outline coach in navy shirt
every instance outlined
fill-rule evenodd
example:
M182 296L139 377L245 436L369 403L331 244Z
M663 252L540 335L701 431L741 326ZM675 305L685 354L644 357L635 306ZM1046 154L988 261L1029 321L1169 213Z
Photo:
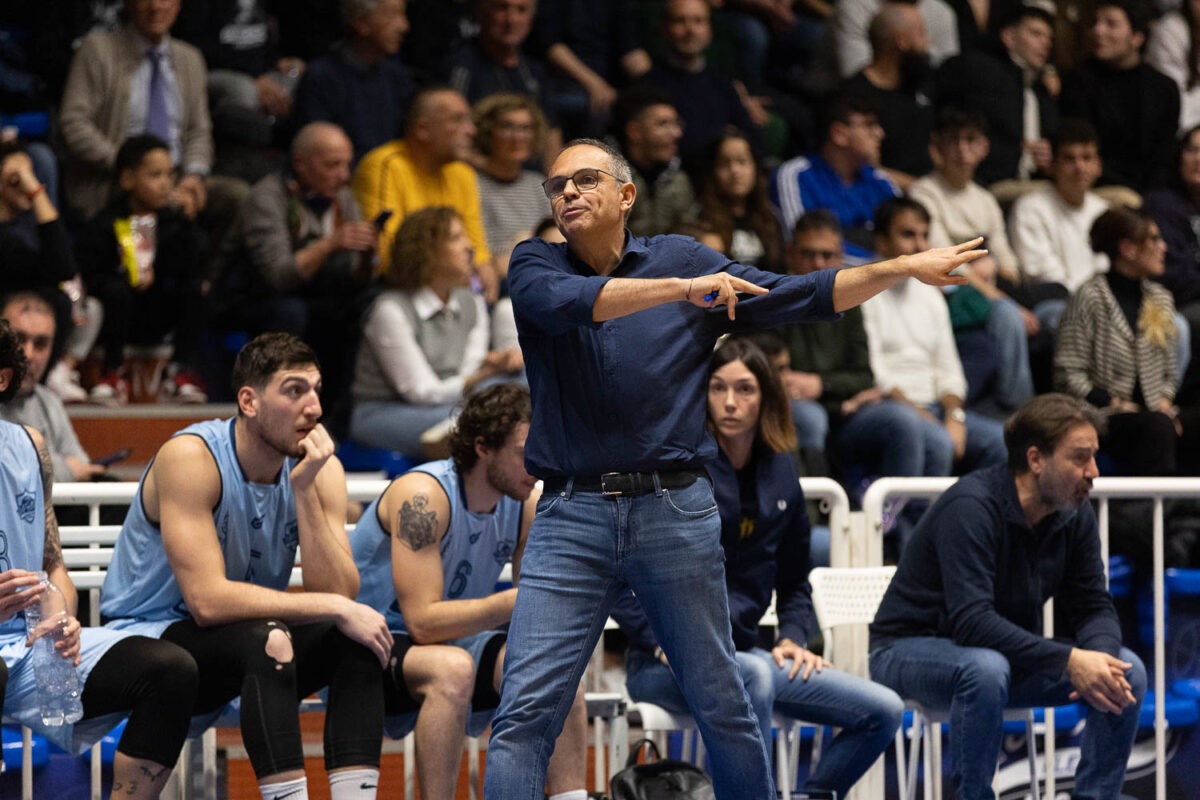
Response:
M526 469L545 483L520 570L521 582L510 630L501 701L488 751L485 792L487 798L542 798L547 761L576 687L616 597L632 588L676 674L708 748L717 797L764 800L775 797L766 750L742 686L730 633L717 506L702 467L717 454L704 417L706 367L717 336L727 331L833 317L910 275L937 286L965 281L949 271L981 255L973 242L865 267L805 276L774 275L741 265L684 237L633 238L624 225L637 196L628 164L615 150L595 140L578 140L559 154L544 185L566 245L530 240L514 249L508 277L533 400L533 417L526 445Z

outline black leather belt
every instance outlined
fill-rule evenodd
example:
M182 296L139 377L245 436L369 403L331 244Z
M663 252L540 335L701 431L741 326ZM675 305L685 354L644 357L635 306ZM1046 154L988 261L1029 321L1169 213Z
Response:
M680 489L688 487L705 474L704 470L687 469L682 470L651 472L606 473L598 476L575 476L572 491L577 492L598 492L609 497L642 495L656 491L655 476L658 476L658 486L664 489ZM557 493L563 491L567 485L569 478L550 478L543 481L543 493Z

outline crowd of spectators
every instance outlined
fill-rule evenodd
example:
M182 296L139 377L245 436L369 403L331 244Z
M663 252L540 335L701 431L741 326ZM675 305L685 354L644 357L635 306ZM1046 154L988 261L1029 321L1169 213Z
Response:
M64 402L124 403L128 397L127 344L172 345L162 397L179 403L221 398L234 343L269 329L306 339L320 355L335 430L368 445L386 444L416 458L470 387L522 377L506 284L508 254L549 212L539 183L565 140L605 136L629 158L638 195L628 222L634 236L690 232L739 261L784 273L848 266L984 235L991 256L969 266L969 284L946 292L901 284L835 324L784 331L782 378L802 447L825 452L835 476L854 481L880 474L942 475L1003 461L1000 420L1034 394L1058 389L1095 403L1113 423L1102 441L1106 467L1117 474L1197 474L1186 442L1200 423L1200 370L1191 358L1200 328L1200 67L1195 0L1159 16L1140 0L1095 0L1084 36L1055 38L1064 17L1053 1L825 0L541 0L238 0L81 0L56 4L8 4L0 16L0 295L52 320L47 364L34 373ZM1144 458L1148 430L1164 443Z

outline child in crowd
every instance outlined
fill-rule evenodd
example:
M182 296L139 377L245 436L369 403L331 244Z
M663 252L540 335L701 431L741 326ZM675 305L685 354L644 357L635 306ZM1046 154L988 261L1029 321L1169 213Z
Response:
M116 190L108 205L84 226L76 244L76 258L88 289L104 306L104 319L98 340L104 351L102 377L91 389L90 400L105 405L121 405L128 401L128 383L122 369L125 344L158 344L170 336L175 349L161 388L164 398L183 403L203 403L206 399L204 388L191 369L201 322L199 286L205 239L199 227L169 203L173 181L170 153L167 144L153 135L138 135L125 140L115 158Z

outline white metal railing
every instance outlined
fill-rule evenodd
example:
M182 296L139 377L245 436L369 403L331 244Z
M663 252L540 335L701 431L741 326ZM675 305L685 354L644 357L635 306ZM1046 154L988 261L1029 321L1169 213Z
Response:
M1155 800L1166 800L1166 684L1165 651L1164 560L1163 552L1164 532L1163 502L1167 499L1200 497L1200 478L1100 478L1094 481L1091 497L1097 500L1102 559L1107 571L1109 503L1111 499L1149 499L1153 501L1153 604L1155 720ZM882 538L885 515L893 498L935 499L955 482L955 478L884 478L873 482L864 494L862 506L867 529L866 566L882 564ZM1047 770L1047 796L1053 796L1053 770ZM1048 747L1053 737L1047 737Z

